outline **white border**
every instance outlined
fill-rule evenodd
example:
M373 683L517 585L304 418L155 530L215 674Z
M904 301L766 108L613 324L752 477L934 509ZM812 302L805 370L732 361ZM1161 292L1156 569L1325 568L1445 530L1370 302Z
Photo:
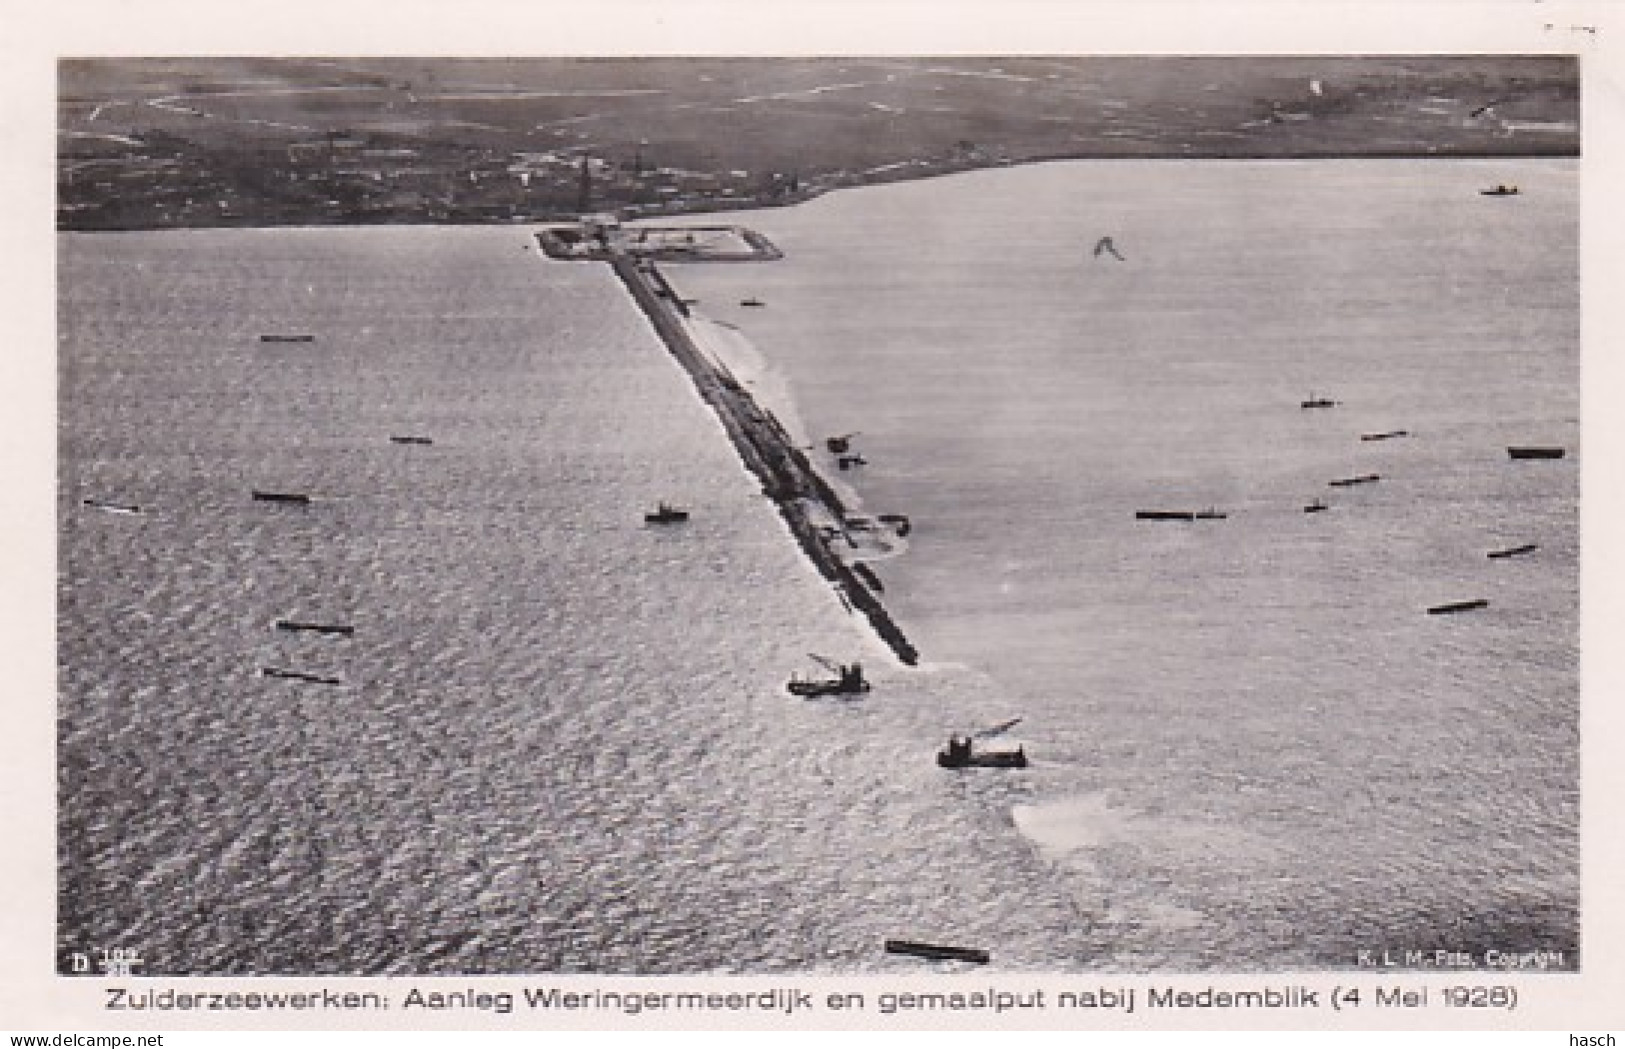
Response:
M1616 390L1625 389L1611 344L1624 332L1622 237L1614 196L1620 186L1624 16L1610 4L1543 2L1102 2L1082 0L830 0L820 3L708 0L613 0L592 4L483 0L446 3L309 0L240 4L177 0L63 0L0 16L0 204L3 210L5 338L0 344L0 390L4 398L4 584L0 628L8 656L0 716L0 822L5 850L0 885L0 1030L132 1030L149 1025L100 1010L100 981L52 977L54 936L55 262L53 217L56 59L124 55L565 55L1182 54L1186 55L1562 53L1581 56L1585 103L1582 191L1583 413L1586 449L1582 485L1582 616L1584 932L1582 974L1518 978L1525 1006L1512 1014L1364 1013L1347 1028L1620 1030L1625 1024L1625 841L1620 802L1625 793L1622 668L1612 629L1622 621L1617 509L1621 504ZM224 1028L526 1029L546 1026L547 1015L518 1012L494 1020L461 1014L436 1022L399 1014L231 1016ZM1161 1015L1156 1029L1300 1029L1311 1016L1248 1012ZM373 987L379 980L165 981L177 985ZM919 1015L898 1023L866 1014L844 1029L984 1026ZM671 979L649 983L751 990L776 981ZM579 1014L570 1028L644 1028L612 1014ZM804 986L879 986L887 980L822 978L782 981ZM1093 1022L1050 1013L1039 1026L1078 1029ZM177 1030L179 1014L151 1014L150 1030ZM725 1016L707 1015L692 1025L712 1030L737 1026ZM995 977L970 983L1031 987L1031 978ZM515 990L536 982L506 977L476 983ZM1116 984L1166 983L1168 978L1110 978ZM1007 1014L996 1026L1026 1027ZM1334 984L1349 973L1305 981Z

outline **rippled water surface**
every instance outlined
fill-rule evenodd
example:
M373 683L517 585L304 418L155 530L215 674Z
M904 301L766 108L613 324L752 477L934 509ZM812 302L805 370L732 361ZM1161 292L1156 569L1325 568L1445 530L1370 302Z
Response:
M61 950L132 945L152 972L920 971L878 950L890 935L984 946L1016 969L1281 968L1351 964L1360 948L1577 949L1577 168L1566 163L1054 164L852 192L748 218L787 252L782 263L669 269L713 321L738 326L771 370L752 373L817 435L854 431L870 465L843 475L873 511L911 514L911 550L874 567L926 666L899 668L811 569L692 389L605 268L540 261L519 229L283 230L63 236L61 243ZM931 763L942 737L1015 717L1035 767L1020 773L945 774ZM877 688L860 703L794 701L781 686L812 652L866 659ZM1135 509L1214 505L1225 521L1144 525ZM685 528L648 528L641 514L663 497L694 511ZM354 624L349 638L275 632L282 618ZM1564 461L1510 463L1507 443L1566 444ZM251 502L252 488L310 492L308 508ZM1489 597L1474 615L1429 618L1427 605ZM339 686L263 678L266 665L342 679ZM1477 186L1516 179L1522 198L1480 199ZM1534 556L1491 562L1487 549L1537 541ZM139 516L87 509L85 497L140 504ZM1344 491L1327 480L1369 471L1382 482ZM260 343L267 332L311 332L313 343ZM1361 443L1360 432L1404 428L1411 439ZM1313 391L1343 402L1321 413L1297 407ZM1108 232L1127 262L1089 254Z
M880 567L892 605L926 657L967 662L994 676L1041 760L1011 818L1068 888L1083 918L1058 955L1070 964L1213 968L1349 964L1362 948L1574 950L1577 946L1578 470L1577 166L1567 161L1113 162L1035 166L834 195L802 207L747 216L787 253L784 263L748 271L684 266L675 280L789 375L800 411L816 434L850 433L869 464L845 475L873 507L912 514L911 552ZM1222 522L1145 523L1138 509L1226 511ZM1566 445L1563 461L1510 462L1509 444ZM1428 606L1482 597L1490 607L1466 616L1426 616ZM1532 541L1529 557L1488 560L1488 551ZM1517 181L1522 197L1485 198L1478 188ZM1378 484L1332 489L1328 481L1367 474ZM1341 402L1331 409L1301 409L1312 395ZM1360 435L1396 430L1410 436L1368 443ZM1124 261L1093 251L1109 235ZM765 306L738 309L744 288Z

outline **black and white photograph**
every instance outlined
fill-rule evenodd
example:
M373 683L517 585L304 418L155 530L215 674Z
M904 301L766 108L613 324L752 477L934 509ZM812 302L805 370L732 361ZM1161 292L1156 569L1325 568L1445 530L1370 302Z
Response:
M1582 185L1587 33L1512 52L1084 53L1081 49L819 53L558 54L516 38L510 54L151 52L54 54L53 685L51 980L119 984L128 1010L187 978L375 978L380 1011L491 1009L437 978L641 978L940 980L968 995L987 978L1064 979L1075 1024L1123 1007L1124 980L1308 973L1387 980L1498 986L1588 973L1595 943L1582 933L1582 712L1612 698L1582 692Z

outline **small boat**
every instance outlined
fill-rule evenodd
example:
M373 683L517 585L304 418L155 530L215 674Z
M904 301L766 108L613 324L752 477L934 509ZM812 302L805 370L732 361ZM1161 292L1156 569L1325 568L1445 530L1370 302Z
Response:
M972 738L950 738L946 749L938 752L936 760L940 767L952 769L975 767L1006 768L1024 768L1028 766L1028 760L1023 749L1018 746L1014 751L991 751L975 752Z
M825 442L827 449L834 454L842 454L848 452L851 438L857 436L857 432L827 438Z
M1500 559L1523 555L1539 549L1537 544L1530 543L1487 553L1487 557L1491 559Z
M852 467L866 465L867 461L863 456L855 454L840 455L837 460L838 468L844 471Z
M1195 520L1195 513L1191 511L1164 511L1142 510L1135 513L1136 520L1164 520L1187 521Z
M1565 448L1559 447L1508 446L1509 457L1516 460L1535 459L1562 459L1565 455Z
M806 680L793 676L786 688L791 694L807 698L837 695L853 695L866 693L871 690L871 684L864 678L861 663L841 664L815 655L811 657L837 674L836 679Z
M310 334L261 334L258 340L264 343L309 343L314 341L314 336Z
M1329 509L1328 504L1316 497L1311 503L1304 506L1303 513L1316 513L1325 511Z
M404 445L433 445L432 438L421 436L401 436L391 435L390 440L392 443Z
M82 501L85 506L111 513L126 514L137 514L141 512L140 507L132 504L120 504L87 498Z
M646 523L656 523L661 524L683 522L689 519L688 511L673 507L663 501L658 504L658 510L644 514Z
M1494 197L1519 195L1520 191L1516 185L1497 184L1497 186L1487 189L1482 189L1479 191L1480 195L1490 196Z
M1396 438L1409 436L1409 432L1405 430L1394 430L1383 432L1362 434L1360 439L1363 441L1381 441Z
M1484 608L1490 603L1485 599L1473 599L1434 606L1427 609L1427 613L1431 615L1442 614L1450 614Z
M279 630L290 632L309 632L327 635L334 635L351 636L354 632L354 627L347 625L329 625L287 620L277 620L274 626Z
M758 298L750 297L740 301L740 307L759 308L765 305L763 301Z
M864 694L871 690L868 682L860 682L854 687L840 681L812 681L793 678L787 685L787 689L791 694L804 698L816 698L828 696Z
M1367 474L1348 478L1329 481L1329 487L1349 487L1363 484L1374 483L1380 480L1380 475L1374 474Z
M252 490L252 498L256 501L260 501L304 505L308 505L311 501L308 495L300 493L292 493Z
M340 679L315 675L269 667L264 667L261 672L263 676L284 679L327 685L338 685L343 683Z
M1200 520L1218 520L1227 519L1228 513L1218 511L1213 507L1209 507L1208 509L1196 512L1193 519Z
M885 941L886 953L910 955L935 960L953 960L984 964L991 960L990 954L984 950L901 940L889 939Z
M1311 394L1310 398L1301 402L1301 408L1305 409L1328 408L1338 405L1340 402L1327 398L1321 397Z
M911 532L911 521L907 515L897 514L880 514L877 518L881 523L892 526L899 537L905 537Z

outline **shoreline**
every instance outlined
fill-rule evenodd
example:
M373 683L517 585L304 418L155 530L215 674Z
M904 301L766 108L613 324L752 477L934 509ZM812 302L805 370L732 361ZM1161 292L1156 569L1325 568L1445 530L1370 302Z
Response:
M920 655L859 571L836 553L830 542L832 535L844 533L830 523L847 521L847 505L808 460L773 413L762 408L724 364L703 352L680 318L688 313L653 262L640 262L622 254L607 260L659 337L693 383L702 400L714 411L747 469L761 482L763 493L773 502L793 536L821 575L834 584L837 594L850 610L861 612L902 663L915 667Z
M1577 144L1540 149L1432 152L1412 149L1374 150L1351 153L1304 151L1216 151L1179 154L1133 151L1060 153L959 165L933 164L929 161L907 162L896 171L847 173L793 195L767 200L750 197L695 199L679 207L667 207L628 214L625 221L649 222L692 217L775 210L802 205L840 191L924 181L981 171L1057 163L1094 162L1277 162L1422 160L1427 161L1458 161L1583 160L1584 154ZM433 227L479 227L574 223L582 217L574 211L555 211L495 216L460 214L438 218L429 214L382 212L330 216L310 214L289 216L286 222L265 221L266 216L231 216L245 221L209 222L75 224L58 208L53 229L59 233L103 233L222 229L262 229L418 226ZM744 258L716 261L752 261Z

